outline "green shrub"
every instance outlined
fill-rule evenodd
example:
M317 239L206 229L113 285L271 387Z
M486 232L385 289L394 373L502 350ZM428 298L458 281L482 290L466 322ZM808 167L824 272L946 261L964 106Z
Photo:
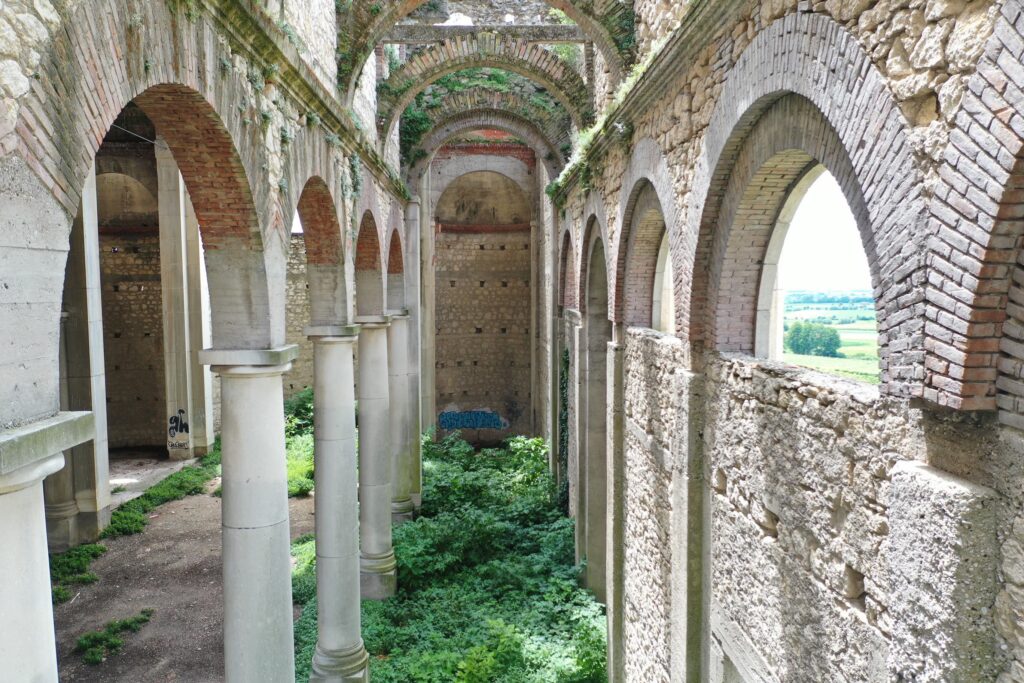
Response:
M314 422L314 405L312 388L306 388L286 400L284 404L285 416L285 427L286 437L312 433Z
M606 680L604 615L602 607L578 585L579 567L574 565L574 524L555 507L553 482L547 470L547 448L539 439L510 439L503 448L477 451L456 436L439 442L424 440L424 503L421 518L393 529L399 576L397 595L387 601L362 603L362 635L371 659L371 679L376 683L526 682L593 683ZM306 680L317 634L312 542L305 537L294 544L293 596L305 608L295 626L297 680Z
M286 443L286 462L289 497L307 496L314 488L314 439L311 431L296 434L287 438Z

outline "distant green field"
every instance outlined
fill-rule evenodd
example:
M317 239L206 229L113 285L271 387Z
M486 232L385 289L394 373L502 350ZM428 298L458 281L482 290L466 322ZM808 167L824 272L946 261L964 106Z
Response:
M785 353L783 358L788 363L858 380L874 384L879 383L878 351L876 326L874 320L862 320L851 324L831 325L839 332L842 343L840 351L844 358L833 358ZM804 317L803 311L793 317L787 310L787 321L791 321L845 312L819 309L813 311L816 315Z

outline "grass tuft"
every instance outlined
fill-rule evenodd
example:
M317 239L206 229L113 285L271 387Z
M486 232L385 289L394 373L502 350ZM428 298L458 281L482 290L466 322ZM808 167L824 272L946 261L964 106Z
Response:
M125 619L111 621L100 631L87 632L77 639L74 651L82 655L83 661L90 665L97 665L101 663L108 657L120 651L124 643L121 634L136 633L150 620L154 610L145 608L139 615Z

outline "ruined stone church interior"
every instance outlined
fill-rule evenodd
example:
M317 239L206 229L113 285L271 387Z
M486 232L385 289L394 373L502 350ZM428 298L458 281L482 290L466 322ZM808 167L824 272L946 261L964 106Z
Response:
M1024 0L0 0L0 681L524 683L1024 683Z

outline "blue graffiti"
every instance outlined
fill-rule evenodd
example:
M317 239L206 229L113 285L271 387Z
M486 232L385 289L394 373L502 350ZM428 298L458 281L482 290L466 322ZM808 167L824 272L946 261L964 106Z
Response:
M483 410L460 412L450 411L441 413L439 420L439 427L444 430L469 429L494 429L499 430L508 428L508 423L497 414L491 411Z

